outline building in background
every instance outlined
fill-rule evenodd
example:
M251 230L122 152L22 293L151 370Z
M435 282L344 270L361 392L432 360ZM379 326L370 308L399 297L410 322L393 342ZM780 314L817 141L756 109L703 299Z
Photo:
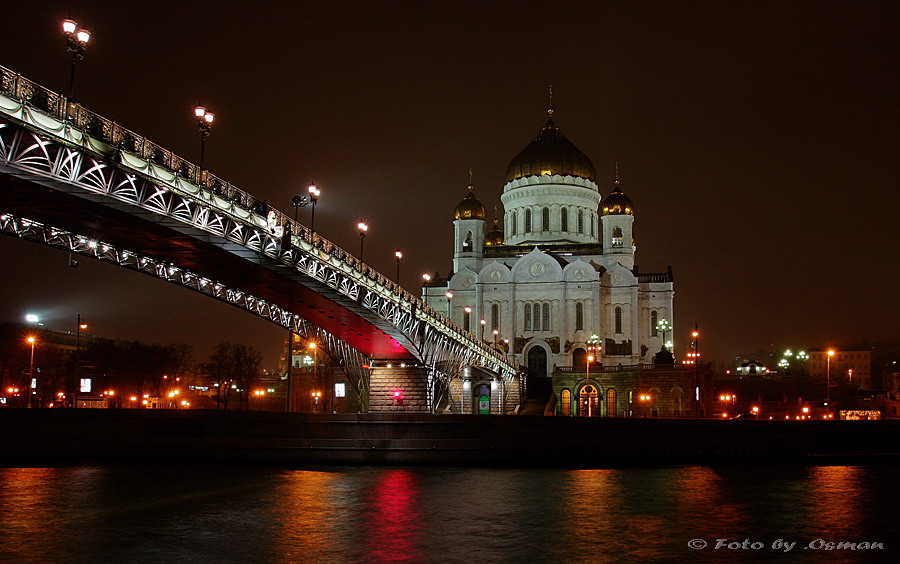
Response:
M618 415L635 411L625 398L638 394L638 380L646 384L655 355L672 338L671 328L665 333L657 327L661 319L673 324L673 278L671 268L661 272L640 273L635 261L636 248L634 235L635 207L616 177L604 197L597 183L593 162L562 134L549 107L547 121L534 140L515 156L508 166L502 197L502 225L498 216L489 224L485 206L478 199L470 181L467 194L454 211L453 271L446 279L436 276L423 287L423 297L430 306L447 314L456 324L504 352L511 361L526 366L530 374L540 377L559 375L555 380L572 380L561 376L585 373L589 354L595 357L595 367L615 367L619 375L630 370L636 375L612 393L621 405L602 411ZM693 376L687 371L686 389L666 384L658 400L665 398L667 414L689 412L684 406L693 395ZM590 393L582 379L576 378L566 390L572 404L564 412L576 412L578 397ZM485 403L490 382L470 382L473 387L482 386L481 401ZM679 392L683 402L678 409L671 394ZM638 377L638 366L646 366ZM564 390L555 389L558 398Z

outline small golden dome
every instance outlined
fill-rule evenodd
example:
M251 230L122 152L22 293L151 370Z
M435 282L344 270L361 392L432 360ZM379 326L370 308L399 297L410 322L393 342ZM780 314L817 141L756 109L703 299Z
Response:
M602 209L602 215L633 215L634 210L632 201L622 192L619 186L619 179L614 180L614 189L603 201L601 205Z
M566 175L594 180L595 174L594 166L588 157L581 152L574 144L565 137L553 119L553 109L549 108L548 113L550 117L536 138L519 153L510 163L507 170L507 182L525 177L534 176Z
M493 227L488 232L485 237L484 246L498 246L504 244L504 237L503 232L499 224L498 219L495 218Z
M486 217L486 212L483 205L474 195L472 186L470 184L468 195L457 205L454 216L456 220L469 219L477 219L484 220Z

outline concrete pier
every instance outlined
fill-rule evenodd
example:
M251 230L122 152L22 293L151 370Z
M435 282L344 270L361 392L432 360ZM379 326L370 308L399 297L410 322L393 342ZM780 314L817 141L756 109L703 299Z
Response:
M793 463L900 461L900 421L786 421L583 418L526 416L389 414L331 415L249 411L1 409L0 463L21 465L65 464L71 461L113 461L146 463L184 461L216 461L234 463L340 464L428 464L439 465L599 467L628 464Z

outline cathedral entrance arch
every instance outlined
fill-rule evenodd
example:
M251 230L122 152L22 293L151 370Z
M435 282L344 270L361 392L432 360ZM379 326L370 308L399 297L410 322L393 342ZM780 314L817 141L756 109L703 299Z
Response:
M541 377L547 377L547 352L542 346L533 346L527 353L527 365L529 370L534 374Z
M597 387L593 384L586 384L579 390L578 399L578 416L585 417L599 417L599 393Z

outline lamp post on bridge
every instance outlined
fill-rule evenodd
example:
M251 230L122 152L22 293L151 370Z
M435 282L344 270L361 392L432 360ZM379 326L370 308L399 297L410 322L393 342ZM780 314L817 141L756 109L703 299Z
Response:
M67 51L71 53L71 62L68 95L68 100L71 101L73 96L76 65L79 60L83 59L85 50L92 34L87 30L79 27L77 22L71 19L65 19L62 23L62 27L66 37L66 45Z
M424 300L426 307L429 306L428 299L429 296L427 288L431 287L430 286L430 282L432 278L430 274L424 273L422 276L423 281L424 295Z
M453 298L453 292L449 290L445 292L445 296L447 300L448 308L447 316L452 322L452 316L451 301Z
M315 233L314 222L315 214L315 210L318 199L320 195L320 189L314 184L310 184L308 187L308 194L309 200L311 204L311 217L310 230Z
M394 254L396 258L396 275L395 282L399 287L400 272L400 268L401 260L403 255L399 247Z
M208 111L205 107L200 104L194 109L194 114L197 120L198 128L200 135L201 145L199 167L201 175L204 169L205 145L206 138L208 137L214 120L214 114Z
M360 249L359 258L361 262L363 261L364 243L365 236L368 230L368 225L364 222L359 222L357 225L360 237Z

